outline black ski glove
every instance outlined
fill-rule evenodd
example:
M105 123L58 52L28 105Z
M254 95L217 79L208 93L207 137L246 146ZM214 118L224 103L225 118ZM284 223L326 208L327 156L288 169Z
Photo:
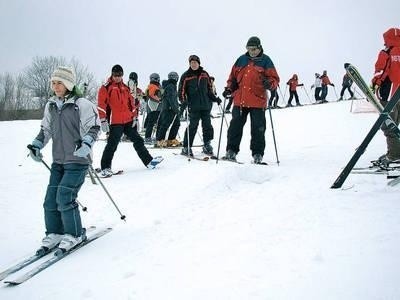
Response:
M222 94L223 97L226 98L231 98L232 96L232 91L229 87L225 87L224 92Z

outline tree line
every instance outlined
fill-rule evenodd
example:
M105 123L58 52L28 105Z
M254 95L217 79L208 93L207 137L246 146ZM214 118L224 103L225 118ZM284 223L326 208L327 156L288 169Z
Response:
M50 78L55 68L61 65L71 65L75 72L77 85L88 99L94 102L96 101L96 96L99 85L95 82L94 75L88 70L87 66L82 65L79 61L74 58L68 61L63 57L57 57L51 56L41 57L37 56L32 59L31 65L27 67L19 74L14 75L8 72L0 74L0 120L33 119L41 118L43 114L43 110L46 103L53 93L50 87Z

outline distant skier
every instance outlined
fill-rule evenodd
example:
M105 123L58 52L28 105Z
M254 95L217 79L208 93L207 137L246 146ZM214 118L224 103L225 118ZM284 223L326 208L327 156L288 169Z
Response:
M387 103L390 95L393 95L400 85L400 28L391 28L383 34L385 49L380 51L375 66L375 73L372 79L372 86L381 102L384 107ZM386 137L387 147L387 152L379 158L380 161L384 166L392 162L400 159L400 141L388 128L382 127L383 132ZM400 103L399 101L392 111L390 115L394 122L399 126L400 118Z
M311 89L315 88L314 95L315 101L318 103L321 99L322 79L321 81L320 75L319 73L315 73L315 81L313 85L311 85Z
M177 84L179 77L176 72L173 71L168 74L168 79L165 83L164 92L162 97L160 118L159 121L160 125L157 131L156 136L156 146L160 148L167 147L177 147L181 145L181 142L176 139L180 127L179 106L177 91ZM168 135L167 140L165 140L168 129L171 125L171 128Z
M79 191L83 183L87 172L93 145L97 138L100 128L100 122L95 105L83 97L76 86L76 77L72 68L59 66L51 75L51 88L56 95L51 97L46 104L39 134L28 147L30 151L30 155L35 161L42 162L41 150L52 138L52 147L53 161L50 171L50 177L43 206L46 231L46 235L42 241L43 250L51 249L57 247L63 250L68 251L86 239L85 230L82 225L79 209L76 199Z
M147 102L147 116L145 122L145 129L146 127L145 136L145 143L150 145L154 145L155 138L152 138L154 127L156 127L156 133L159 128L159 122L158 124L161 109L162 89L160 82L160 77L158 73L152 73L150 76L150 82L146 90Z
M354 93L351 89L351 87L353 83L353 81L347 73L347 72L343 75L342 88L340 94L340 98L337 100L343 100L344 93L346 89L347 89L351 97L350 98L350 99L354 99ZM345 63L344 66L345 70L349 65L349 63Z
M213 103L215 102L218 104L216 105L221 105L222 101L217 95L217 93L215 83L215 78L211 76L210 77L210 82L212 91L212 95L213 93L214 97L209 97L211 102L210 115L211 118L216 118L212 115L211 110L212 112Z
M297 91L297 87L300 86L304 86L304 84L303 83L299 84L298 81L298 76L297 74L293 74L292 79L291 77L287 83L288 86L289 84L289 91L290 95L286 107L292 107L292 105L291 103L294 96L296 103L297 106L301 106L301 105Z
M277 88L270 91L270 98L268 102L268 107L275 108L280 108L282 107L278 106L279 96L277 90L279 88Z
M321 79L321 96L320 103L324 103L328 102L326 99L328 92L328 85L332 86L333 87L335 86L330 80L327 74L327 72L328 71L324 70L322 76L320 77Z

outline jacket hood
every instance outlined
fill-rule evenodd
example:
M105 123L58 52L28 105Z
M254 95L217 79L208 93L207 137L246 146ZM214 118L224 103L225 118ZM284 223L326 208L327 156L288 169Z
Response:
M383 35L384 42L386 47L400 46L400 29L398 28L390 28L390 29L386 31Z

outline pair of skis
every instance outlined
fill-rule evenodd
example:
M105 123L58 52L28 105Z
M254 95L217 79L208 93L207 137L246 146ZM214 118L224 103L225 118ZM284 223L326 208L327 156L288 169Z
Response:
M5 270L0 273L0 280L3 280L13 274L21 270L39 260L44 257L49 256L49 258L40 264L31 269L27 272L16 278L4 281L4 283L11 285L18 285L28 280L56 263L77 250L92 242L110 232L113 228L106 228L98 230L94 227L90 227L87 232L88 234L87 239L70 250L65 252L58 251L60 249L56 248L51 250L43 251L39 251L33 255L21 261ZM57 256L55 254L57 252Z
M213 155L207 155L203 154L195 155L188 155L181 153L172 153L175 155L181 155L188 158L188 160L194 159L193 160L205 161L209 161L211 159L215 159L217 158Z
M191 156L180 153L174 153L174 155L181 155L186 157L189 159L191 159L203 161L216 160L217 160L217 157L214 155L209 156L207 155L195 155ZM245 164L245 163L241 161L233 160L229 159L224 156L219 159L220 160L233 163L240 164ZM260 165L269 165L265 162L263 162L256 164L257 163L253 163L251 164Z
M335 189L341 187L354 167L361 156L365 151L370 142L385 121L385 123L393 132L397 132L399 130L395 123L391 120L389 115L396 105L400 99L400 89L397 89L393 95L390 100L380 113L378 118L359 147L358 147L356 151L348 163L339 175L331 187ZM366 96L369 101L377 105L379 102L371 91L368 86L354 66L349 65L346 70L349 75L357 85L360 89Z

